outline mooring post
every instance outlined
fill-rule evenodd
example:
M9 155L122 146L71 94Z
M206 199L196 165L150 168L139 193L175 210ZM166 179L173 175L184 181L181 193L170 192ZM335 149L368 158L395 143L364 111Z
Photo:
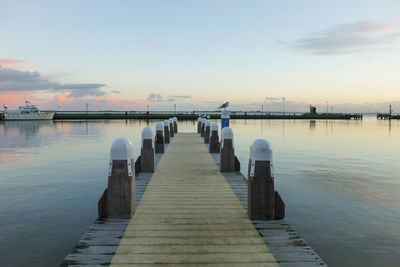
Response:
M116 218L131 218L135 210L135 179L134 164L132 143L127 138L119 138L114 141L111 147L108 180L108 187L104 192L98 203L98 213L99 217Z
M154 136L153 129L150 127L145 127L142 131L141 155L141 166L140 168L141 172L154 172L154 161L155 157L154 140L153 141Z
M221 112L221 129L226 128L224 127L229 127L230 125L230 112L225 109Z
M208 119L205 123L205 128L204 139L204 143L208 144L210 139L210 127L211 123Z
M164 120L164 132L165 144L169 144L170 142L170 135L169 120Z
M178 133L178 127L177 122L177 120L178 122L177 117L173 117L174 125L174 133Z
M220 151L220 146L218 132L218 124L214 122L212 122L210 126L210 139L209 144L210 142L209 148L209 152L212 153L219 153Z
M169 118L170 135L170 138L174 137L174 122L173 118Z
M205 129L205 125L206 119L204 118L202 118L201 123L201 137L204 137Z
M155 153L164 153L164 126L162 122L157 122L156 127L155 144Z
M231 128L229 127L225 127L222 129L221 136L221 143L220 164L220 168L221 172L231 172L240 171L240 163L236 156L235 157L233 142L233 132Z
M284 215L284 204L278 192L275 192L274 187L273 165L272 154L272 148L268 141L264 139L256 139L250 147L250 155L248 169L248 212L250 219L259 220L283 219Z
M200 135L201 131L201 127L202 119L200 116L198 119L197 133L199 133Z

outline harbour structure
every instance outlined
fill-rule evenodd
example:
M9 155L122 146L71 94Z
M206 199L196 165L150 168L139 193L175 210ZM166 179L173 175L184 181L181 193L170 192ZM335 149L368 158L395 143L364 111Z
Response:
M156 112L158 111L151 112L129 111L93 111L86 113L82 111L61 111L55 113L54 120L85 120L108 119L142 119L146 120L149 119L166 120L172 117L175 117L180 120L197 120L199 116L208 117L211 119L221 119L221 112L217 111L211 111L185 112L181 111L175 114L167 111L163 112ZM307 120L311 119L318 120L363 120L363 114L359 113L323 113L313 114L309 113L287 112L285 114L277 112L238 111L230 111L230 119L270 119L272 120L276 119L282 120Z
M209 144L205 144L198 133L178 133L171 139L170 144L166 145L164 154L156 153L154 160L155 172L136 172L127 167L132 157L130 141L119 140L120 146L112 146L122 148L122 153L111 153L109 179L116 177L120 181L117 185L123 184L124 179L135 181L133 187L128 188L134 192L122 188L120 198L111 198L112 203L99 202L99 217L81 239L62 264L64 266L107 265L123 265L136 266L160 264L165 265L215 265L238 266L326 266L324 262L315 252L282 218L284 206L268 205L257 206L260 200L270 199L271 195L266 198L254 189L251 193L252 202L248 201L248 182L240 172L236 171L221 172L219 167L221 158L219 153L209 153ZM255 163L253 172L249 168L249 179L263 179L263 173L268 173L266 187L271 185L268 179L273 178L271 171L264 171L259 168L271 168L271 149L265 150L265 142L256 141L252 146L251 159ZM100 212L106 207L114 207L118 210L127 205L126 213L114 217ZM135 198L135 208L130 205L133 194ZM263 208L274 209L272 217L270 212L263 211ZM110 182L111 191L115 192L114 183ZM257 211L253 218L250 209ZM272 187L268 192L275 192ZM114 160L112 155L118 155ZM263 146L257 147L258 142ZM263 216L268 214L269 219Z
M394 114L393 112L394 110L392 109L392 105L389 105L389 113L377 113L377 119L380 120L390 120L394 119L395 120L399 120L400 118L400 114Z

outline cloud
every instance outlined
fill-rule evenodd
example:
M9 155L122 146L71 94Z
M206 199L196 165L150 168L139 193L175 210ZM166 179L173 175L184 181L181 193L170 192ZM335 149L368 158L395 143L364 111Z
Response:
M121 92L117 90L112 90L111 93L117 94L121 94Z
M192 97L188 95L175 95L167 97L166 99L161 95L157 93L152 93L148 96L147 100L153 102L174 102L183 100L188 99L192 99Z
M266 103L270 104L275 103L282 103L283 99L283 97L265 97L265 99Z
M282 100L282 97L265 97L265 100L273 101Z
M21 64L25 64L26 62L27 61L11 58L2 58L4 59L0 59L0 69L19 69L21 68Z
M232 5L233 1L234 0L216 0L216 2L219 6L224 7L228 7Z
M77 83L63 84L56 82L51 81L37 72L22 71L11 69L6 69L0 68L0 92L17 91L40 91L67 92L69 97L97 96L102 96L106 94L101 88L106 86L105 84L93 83Z
M289 44L290 47L307 52L311 54L318 55L345 54L355 53L368 50L377 49L388 49L390 44L394 43L400 39L400 33L399 29L396 25L390 24L375 20L363 20L354 23L342 24L336 25L324 31L319 32L309 37L299 39Z
M147 100L154 102L163 102L163 99L161 95L156 93L152 93L148 96Z
M172 98L189 99L193 98L192 97L188 95L173 95L175 96L169 96Z
M192 97L188 95L173 95L175 96L171 96L165 101L170 102L174 102L187 99L191 99Z

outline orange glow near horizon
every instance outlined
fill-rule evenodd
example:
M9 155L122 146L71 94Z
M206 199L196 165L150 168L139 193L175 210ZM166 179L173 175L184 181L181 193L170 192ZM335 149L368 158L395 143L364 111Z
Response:
M18 106L23 105L26 97L27 98L28 98L26 93L24 92L3 92L5 93L0 93L0 104L4 104L6 106L10 109L14 108L18 108Z

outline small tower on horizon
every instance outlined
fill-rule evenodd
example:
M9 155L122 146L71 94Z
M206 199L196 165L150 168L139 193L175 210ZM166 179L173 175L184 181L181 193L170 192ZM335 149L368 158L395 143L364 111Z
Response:
M316 107L311 105L309 105L310 109L310 114L316 114Z

